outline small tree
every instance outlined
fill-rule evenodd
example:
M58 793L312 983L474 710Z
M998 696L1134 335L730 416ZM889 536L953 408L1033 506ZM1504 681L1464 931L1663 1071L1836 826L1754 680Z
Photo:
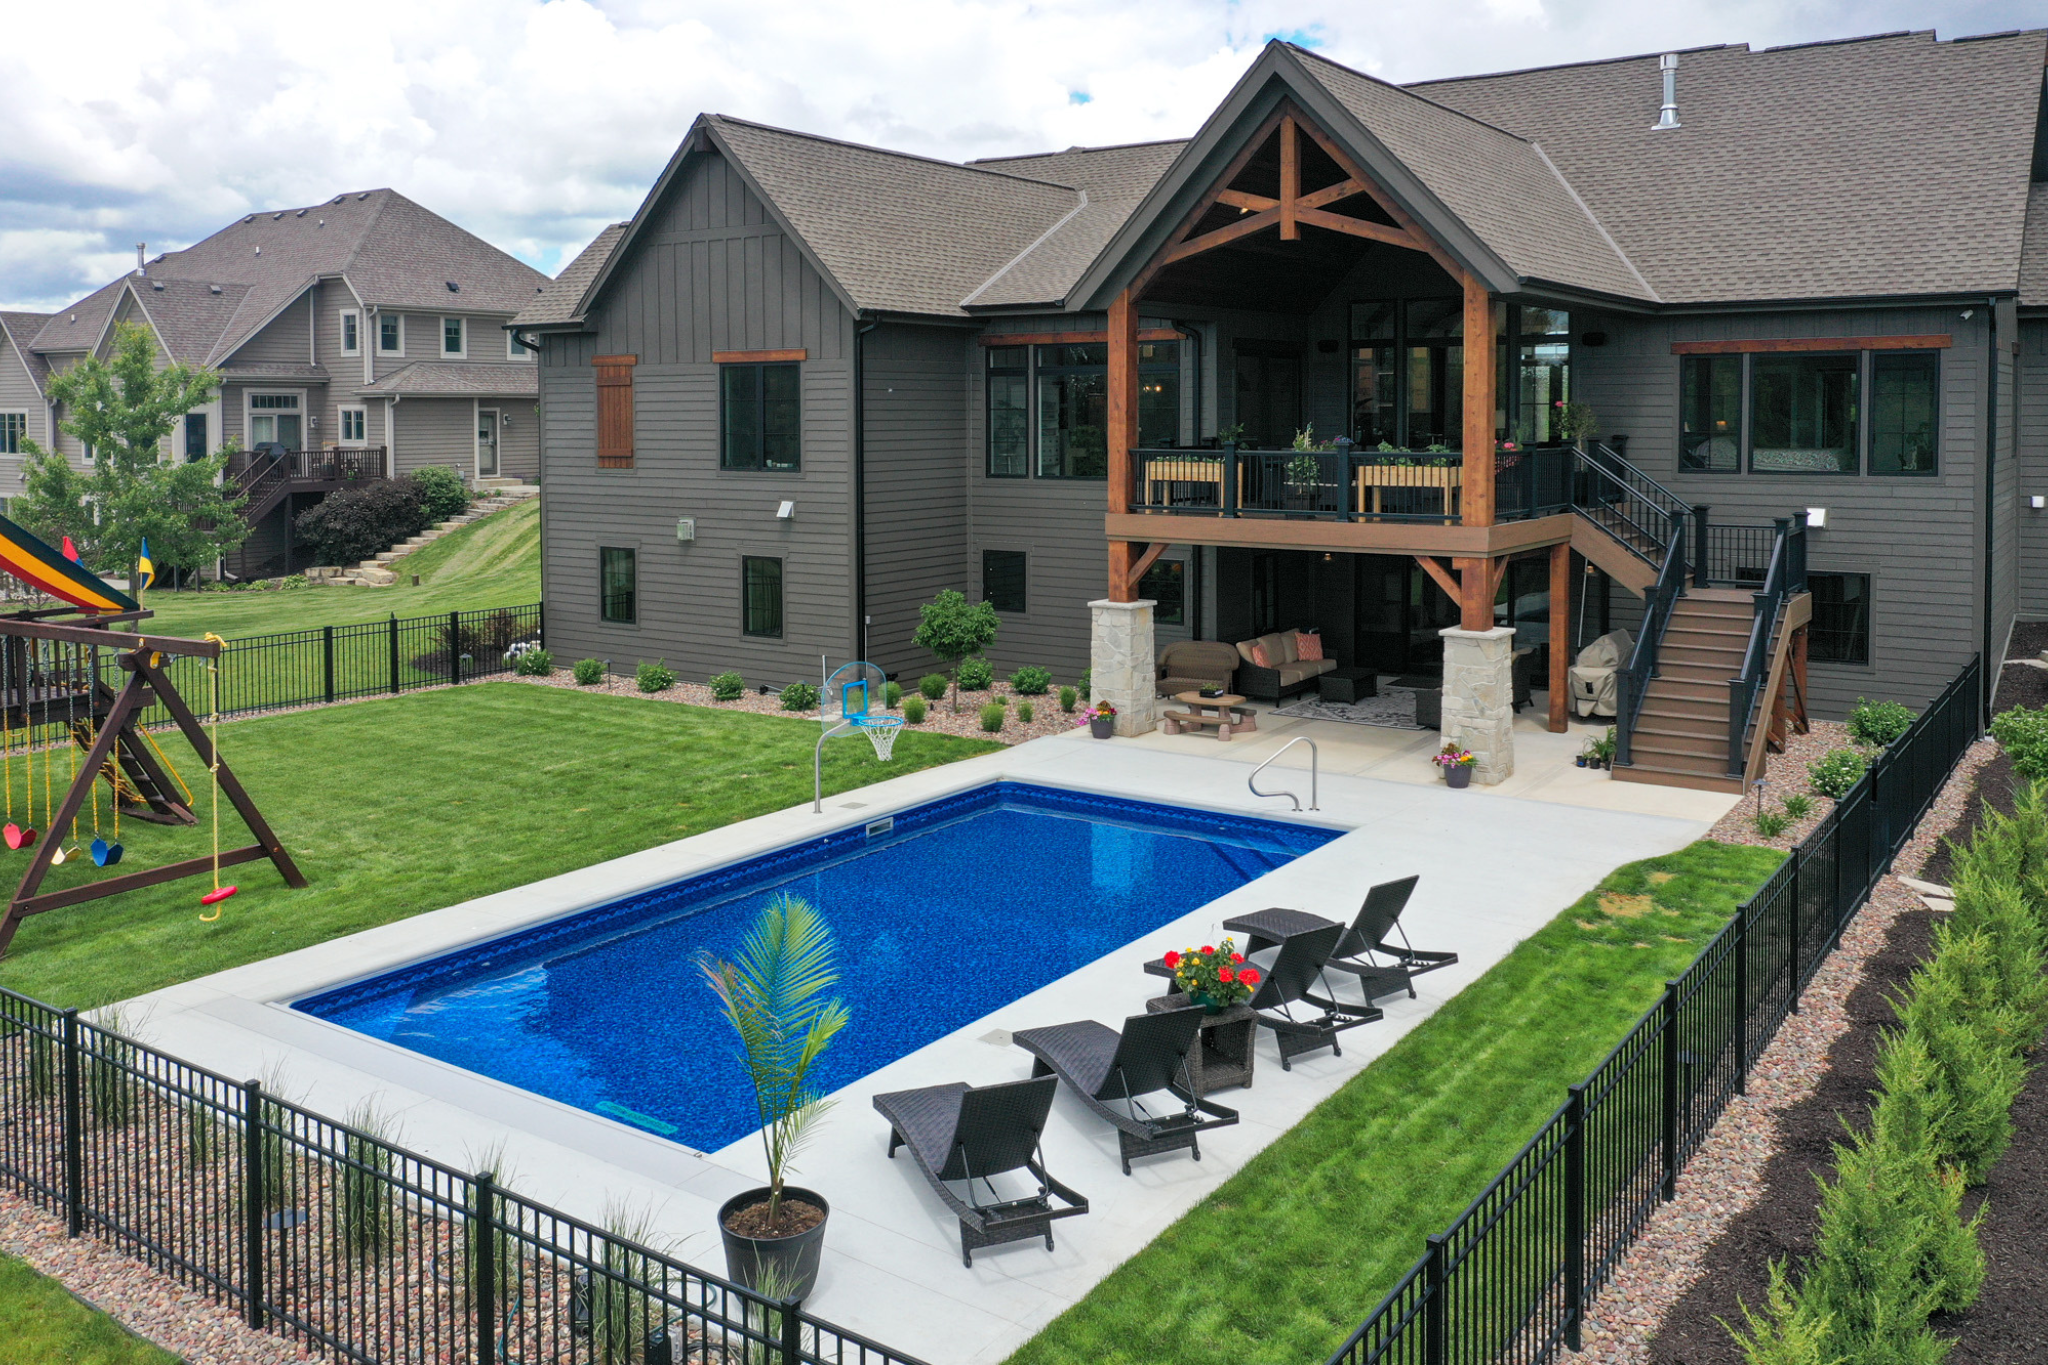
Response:
M151 331L139 324L119 323L106 361L92 355L48 381L48 397L65 410L60 425L90 451L91 470L78 471L66 456L24 439L24 492L12 505L17 520L53 544L69 534L88 565L134 567L145 539L151 540L154 561L193 568L239 547L248 532L239 514L242 499L219 486L228 452L183 464L163 461L164 442L187 412L212 400L220 382L219 372L174 361L159 368Z
M970 604L959 591L948 589L920 608L921 621L913 640L944 662L952 679L952 710L958 712L958 665L963 658L984 653L995 641L1000 626L994 607L986 601Z

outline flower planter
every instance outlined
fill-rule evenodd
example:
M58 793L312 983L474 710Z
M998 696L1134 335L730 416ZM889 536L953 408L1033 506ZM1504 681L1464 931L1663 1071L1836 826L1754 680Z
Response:
M825 1199L811 1190L784 1185L783 1200L797 1199L816 1207L825 1215L814 1226L787 1236L770 1238L750 1236L733 1231L726 1223L733 1213L767 1202L770 1191L766 1186L742 1192L720 1207L718 1219L730 1280L754 1290L772 1279L775 1290L786 1298L805 1299L814 1291L830 1207Z
M1446 782L1449 787L1456 789L1469 787L1473 770L1470 765L1454 765L1445 767L1444 772Z
M1111 738L1114 733L1114 717L1091 717L1090 724L1091 735L1096 739L1103 740Z

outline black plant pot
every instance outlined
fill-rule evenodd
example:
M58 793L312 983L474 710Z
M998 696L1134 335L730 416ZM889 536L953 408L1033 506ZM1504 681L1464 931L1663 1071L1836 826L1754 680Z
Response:
M1092 736L1097 739L1110 739L1114 733L1114 717L1091 717L1090 724Z
M829 1221L829 1205L823 1197L810 1190L785 1185L782 1197L799 1199L824 1211L827 1216L812 1228L790 1236L778 1238L754 1238L735 1233L727 1226L727 1219L734 1211L766 1202L771 1191L764 1186L741 1193L726 1202L719 1210L718 1222L727 1261L729 1279L748 1288L759 1288L769 1277L762 1269L771 1266L778 1291L788 1298L805 1299L812 1293L817 1279L826 1226Z
M1468 765L1447 766L1444 771L1446 781L1449 787L1456 789L1461 789L1469 786L1472 775L1472 768Z

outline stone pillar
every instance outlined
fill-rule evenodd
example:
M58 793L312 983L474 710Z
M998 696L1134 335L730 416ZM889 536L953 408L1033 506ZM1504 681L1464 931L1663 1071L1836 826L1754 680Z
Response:
M1104 599L1091 602L1091 703L1107 699L1117 710L1115 734L1136 735L1149 732L1157 725L1154 600L1119 602Z
M1444 742L1456 742L1475 754L1474 781L1490 785L1504 781L1513 773L1513 694L1512 665L1515 630L1504 626L1481 631L1447 628L1439 632L1444 642L1444 668L1441 707L1441 732Z

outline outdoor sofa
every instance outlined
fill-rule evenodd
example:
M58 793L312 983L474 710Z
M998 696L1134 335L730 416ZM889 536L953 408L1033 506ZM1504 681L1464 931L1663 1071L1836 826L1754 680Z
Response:
M1237 671L1237 693L1251 699L1277 703L1283 698L1316 689L1319 675L1340 666L1334 657L1304 658L1302 636L1310 632L1285 630L1237 643L1235 647L1240 659ZM1319 652L1322 644L1321 636L1314 636L1314 646ZM1257 656L1262 653L1267 663L1259 664Z

